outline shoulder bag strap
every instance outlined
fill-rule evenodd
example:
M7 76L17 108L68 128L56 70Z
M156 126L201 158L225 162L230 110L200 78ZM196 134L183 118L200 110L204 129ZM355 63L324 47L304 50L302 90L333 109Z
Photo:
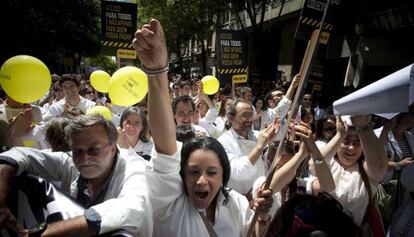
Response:
M363 160L359 161L358 160L359 167L359 171L362 179L367 190L369 197L369 204L373 205L374 204L373 200L373 196L372 191L370 184L369 179L364 169L363 164Z
M209 221L208 220L206 216L200 212L199 213L208 231L210 237L218 237L213 227Z

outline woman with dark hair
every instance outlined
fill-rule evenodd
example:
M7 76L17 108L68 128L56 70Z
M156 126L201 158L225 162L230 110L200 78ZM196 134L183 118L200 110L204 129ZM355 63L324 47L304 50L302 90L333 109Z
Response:
M246 198L234 191L226 189L226 185L230 175L229 161L223 147L214 138L194 138L184 144L182 150L177 148L175 124L171 107L169 103L167 70L159 70L159 68L166 68L167 52L163 30L159 21L153 19L151 22L136 32L133 42L139 58L147 70L149 89L148 97L150 128L154 140L156 155L151 159L146 176L149 188L149 195L153 210L153 218L155 225L153 236L192 236L205 237L212 236L215 231L217 236L236 237L245 235L253 213ZM268 212L272 202L270 190L260 189L255 200L255 210L260 214L258 218L268 218ZM257 223L255 227L260 231L264 227Z
M95 90L91 85L87 84L83 84L80 89L79 94L85 98L92 101L96 101L98 97L97 91L95 91Z
M327 144L334 136L336 133L336 117L333 115L326 115L321 118L321 119L317 121L316 126L315 136L317 140L316 143L317 144L319 148L321 148Z
M387 169L387 159L385 150L380 141L374 133L370 117L366 115L356 115L351 117L344 122L342 118L336 120L337 134L321 150L322 155L329 166L333 177L335 181L336 188L331 194L338 199L346 211L350 213L357 225L361 225L369 203L369 190L375 193L377 186L384 176ZM319 165L315 163L314 166Z
M225 99L221 101L221 103L219 113L215 121L216 126L219 130L223 131L227 130L227 125L226 127L227 121L227 113L228 109L230 106L234 101L232 98L225 98Z
M355 237L358 233L358 227L350 216L343 212L341 204L333 197L327 193L321 192L317 196L309 195L296 195L283 204L277 212L275 217L270 224L266 237Z
M261 116L263 111L266 110L266 106L263 98L262 97L258 97L254 99L253 104L255 107L256 112L255 117L253 123L254 129L256 130L260 130L261 128Z
M159 223L154 230L154 236L209 236L208 228L212 228L219 236L244 236L248 226L254 213L245 197L226 186L230 176L230 164L225 151L221 144L213 138L207 137L191 138L183 144L180 155L170 156L159 154L152 159L153 167L147 177L152 187L150 197L153 201L154 217L154 223ZM253 205L260 214L258 220L269 220L268 211L271 205L270 190L265 191L261 189L258 193ZM257 228L263 228L258 221Z
M148 124L146 114L136 107L129 107L125 109L120 118L120 128L118 128L118 145L120 149L121 153L126 151L137 154L147 160L151 159L151 151L153 147L153 143L151 138L148 138Z

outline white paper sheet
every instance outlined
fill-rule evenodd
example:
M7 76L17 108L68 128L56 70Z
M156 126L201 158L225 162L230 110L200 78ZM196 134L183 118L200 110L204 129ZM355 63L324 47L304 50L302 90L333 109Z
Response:
M389 114L394 113L407 112L410 104L414 102L414 63L386 77L350 94L334 102L333 106L334 114L339 115L368 114Z

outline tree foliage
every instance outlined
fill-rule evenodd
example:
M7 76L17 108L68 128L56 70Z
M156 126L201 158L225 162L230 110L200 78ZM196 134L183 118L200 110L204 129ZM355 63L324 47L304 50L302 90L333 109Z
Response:
M240 26L248 35L248 61L247 59L250 74L250 78L253 78L252 73L253 71L256 74L261 74L263 70L268 70L268 68L262 68L265 64L263 63L264 55L270 52L265 46L267 44L263 41L265 36L263 28L266 10L268 10L270 4L280 5L278 16L280 18L286 0L231 0L231 8L232 12ZM240 15L245 13L250 23L249 28ZM263 78L263 75L258 75L257 78ZM278 25L274 25L273 28L278 29Z
M84 67L87 68L98 68L103 70L107 72L111 75L112 75L112 73L116 71L117 67L117 64L112 60L110 56L96 55L97 56L89 57L85 58L84 63L85 63Z
M219 17L217 17L229 8L229 0L158 0L154 1L148 0L141 0L140 3L139 15L146 21L151 17L159 19L162 23L164 27L169 50L177 55L179 63L182 65L183 56L182 51L189 41L195 39L201 43L203 67L204 71L206 67L206 61L208 50L206 42L210 41L212 35L215 29L220 26Z
M95 54L99 51L100 43L100 0L27 0L23 1L17 0L3 0L0 12L0 19L3 38L0 48L1 54L0 61L3 61L12 56L19 54L28 54L39 58L51 67L67 55L80 54Z

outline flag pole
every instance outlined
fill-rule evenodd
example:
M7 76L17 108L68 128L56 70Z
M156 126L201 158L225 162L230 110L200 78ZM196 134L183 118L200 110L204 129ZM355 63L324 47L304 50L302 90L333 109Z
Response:
M310 67L316 56L316 53L318 49L318 45L323 27L327 13L328 7L330 3L330 0L327 0L327 3L325 7L323 16L318 30L314 30L312 34L311 38L308 42L307 48L301 65L299 73L301 74L301 78L298 86L295 93L295 96L290 108L291 111L288 113L287 124L289 126L292 119L297 112L298 107L297 105L303 89L307 82L309 75L309 71ZM277 162L280 158L284 149L286 136L288 129L286 129L283 133L282 139L279 144L276 154L268 173L266 177L266 181L264 185L264 189L268 189L271 183L274 174L276 170L276 166ZM252 236L255 225L258 219L258 215L259 214L255 213L251 222L248 229L246 237ZM266 231L262 233L265 234Z

